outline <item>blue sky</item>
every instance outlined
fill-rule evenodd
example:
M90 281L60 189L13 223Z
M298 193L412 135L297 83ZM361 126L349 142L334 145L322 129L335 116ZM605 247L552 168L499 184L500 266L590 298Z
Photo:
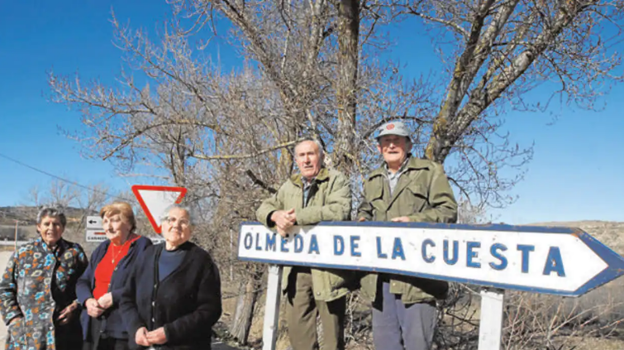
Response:
M113 8L119 20L151 31L160 27L170 11L165 1L63 1L51 2L12 2L5 4L0 14L0 124L0 153L56 175L64 177L85 185L102 182L116 190L127 191L135 183L152 183L153 180L118 178L109 162L80 158L80 145L62 135L58 129L80 130L79 114L47 101L46 72L52 70L61 74L79 73L84 79L97 78L112 83L121 66L121 52L112 45L113 36L110 14ZM594 220L624 220L621 202L624 197L624 163L621 151L624 147L624 120L622 116L624 87L616 87L604 101L607 107L601 112L561 109L562 115L554 125L549 125L551 118L548 113L508 113L506 129L510 131L513 141L525 146L535 142L535 154L525 178L511 193L519 197L518 201L504 210L491 211L495 220L515 224L549 221ZM0 206L24 203L28 190L35 185L46 187L51 178L0 157ZM406 72L414 76L436 66L436 58L428 53L431 49L429 38L413 35L413 28L403 27L393 32L399 45L390 55L408 65ZM212 53L228 57L228 65L236 66L231 60L231 50L222 44L214 46Z

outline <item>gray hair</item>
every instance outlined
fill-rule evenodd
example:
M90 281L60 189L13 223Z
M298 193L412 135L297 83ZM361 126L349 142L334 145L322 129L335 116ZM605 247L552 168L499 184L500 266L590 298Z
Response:
M183 210L187 213L189 217L189 221L191 225L195 225L195 221L194 217L193 212L190 207L179 205L181 204L173 204L169 206L161 213L160 218L161 222L167 220L169 216L169 212L175 208Z
M322 158L324 155L324 150L323 145L319 139L314 138L310 136L306 136L297 140L293 148L293 152L296 154L295 150L301 143L310 141L315 143L317 146L319 150L319 154Z
M38 225L42 223L42 221L45 217L58 218L62 226L65 227L67 222L67 219L64 213L59 209L51 207L44 207L39 210L39 211L36 218L36 222Z

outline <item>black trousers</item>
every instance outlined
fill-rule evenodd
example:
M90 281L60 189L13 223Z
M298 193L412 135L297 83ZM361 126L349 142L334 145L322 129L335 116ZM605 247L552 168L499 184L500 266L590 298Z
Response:
M107 336L105 332L101 332L102 324L101 320L97 319L91 318L89 325L88 335L88 339L83 343L83 350L130 350L129 346L128 339L120 339Z
M55 346L57 350L65 350L80 349L83 343L82 338L82 332L78 317L74 317L72 321L68 324L63 326L55 325Z

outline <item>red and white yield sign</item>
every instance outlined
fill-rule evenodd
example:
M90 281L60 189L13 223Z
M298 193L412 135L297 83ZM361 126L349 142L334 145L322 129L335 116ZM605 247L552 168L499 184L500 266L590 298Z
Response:
M173 204L180 204L188 189L181 187L153 186L148 185L132 185L132 190L139 202L143 210L154 229L156 233L161 234L162 229L160 217L167 208L168 207Z

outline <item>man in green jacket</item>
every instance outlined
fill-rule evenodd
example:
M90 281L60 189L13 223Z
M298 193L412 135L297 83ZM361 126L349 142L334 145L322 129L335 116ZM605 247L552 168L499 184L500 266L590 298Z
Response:
M282 237L288 237L293 225L313 225L323 221L349 221L352 201L349 180L340 172L323 167L323 149L317 141L308 138L298 142L295 146L295 160L301 173L293 176L282 185L276 194L264 201L256 212L257 219L269 228L275 228ZM287 294L286 313L289 339L294 350L311 350L317 348L316 317L320 315L324 341L321 348L327 350L344 349L344 319L346 303L345 296L354 280L355 273L344 270L319 269L303 267L285 267L283 272L282 289Z
M358 221L422 222L455 223L457 216L457 204L442 166L434 162L413 157L410 152L412 145L408 131L402 122L388 122L379 128L377 137L378 149L384 160L383 165L371 172L364 183L364 199L358 210ZM361 281L363 295L372 303L373 323L373 340L376 349L391 350L427 350L431 348L436 324L436 299L444 299L449 285L445 282L401 275L369 273Z

